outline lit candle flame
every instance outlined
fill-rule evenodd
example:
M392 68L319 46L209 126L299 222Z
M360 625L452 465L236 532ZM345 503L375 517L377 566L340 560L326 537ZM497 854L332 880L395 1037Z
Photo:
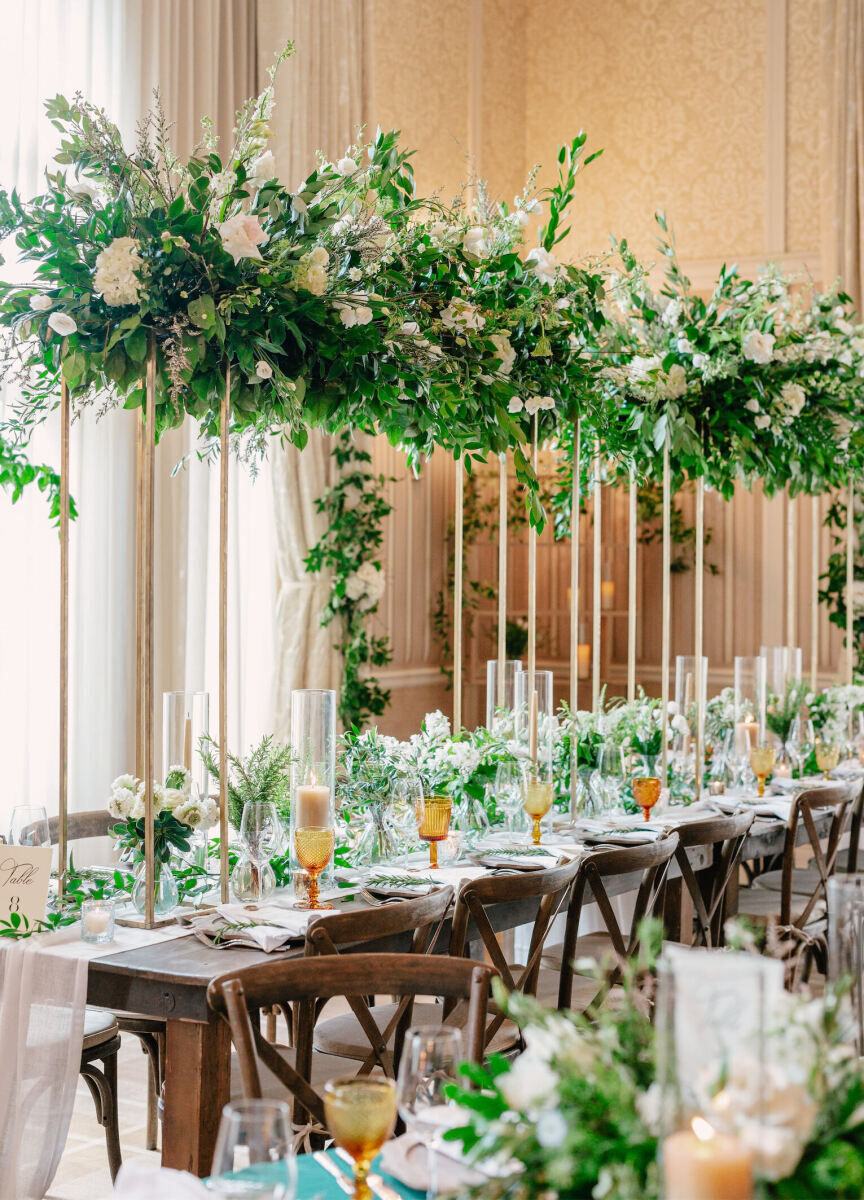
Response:
M691 1123L692 1129L697 1138L702 1142L709 1142L714 1136L714 1129L707 1121L698 1116L693 1118Z

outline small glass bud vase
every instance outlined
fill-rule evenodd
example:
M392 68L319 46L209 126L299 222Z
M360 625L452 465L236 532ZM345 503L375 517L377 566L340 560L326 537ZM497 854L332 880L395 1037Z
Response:
M99 944L109 943L114 940L115 926L115 908L113 900L103 899L90 899L82 902L81 909L81 940L88 943Z
M240 857L231 875L231 888L236 900L241 903L260 903L272 896L276 889L276 879L274 871L269 862L256 862L246 855Z
M293 691L291 699L291 743L292 749L290 823L290 857L297 907L313 909L332 907L319 902L320 889L332 885L332 863L335 846L335 768L337 695L334 690L303 689Z
M154 896L154 916L158 918L169 916L177 906L179 898L177 882L169 866L156 862L155 867ZM133 906L139 914L144 915L146 908L146 876L145 865L141 863L136 872L136 881L132 889L131 898Z

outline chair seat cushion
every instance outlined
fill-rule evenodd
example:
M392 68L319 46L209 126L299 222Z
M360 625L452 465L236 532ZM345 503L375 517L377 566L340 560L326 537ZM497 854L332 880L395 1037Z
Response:
M352 1012L320 1021L315 1026L313 1044L315 1050L327 1055L339 1055L355 1061L366 1059L370 1051L369 1042L360 1024ZM486 1048L486 1053L505 1053L521 1042L518 1028L511 1020L505 1020ZM432 1003L414 1003L411 1021L412 1026L437 1026L443 1023L443 1006ZM370 1007L370 1011L380 1031L386 1028L396 1011L398 1003L389 1003ZM388 1041L388 1050L393 1048L393 1036Z
M758 888L754 886L739 891L738 914L746 917L758 924L767 924L772 918L779 919L781 898L780 893L766 888ZM809 898L793 894L793 900L791 917L792 923L798 925L808 902ZM809 914L807 921L808 926L824 918L826 907L824 901L818 901Z
M314 1053L312 1057L311 1084L314 1090L320 1094L326 1081L341 1075L352 1075L356 1073L357 1062L330 1055ZM263 1099L291 1100L283 1084L263 1063L259 1062L258 1066ZM237 1054L232 1049L231 1062L231 1100L243 1098L242 1081ZM296 1067L296 1050L276 1043L273 1047L292 1067Z
M85 1010L83 1039L82 1050L88 1050L110 1041L118 1035L119 1031L118 1021L112 1012L88 1006Z
M816 866L806 868L795 868L792 872L791 892L808 897L812 895L819 885L821 877ZM778 869L766 872L756 877L754 881L754 886L779 893L782 889L782 881L783 871Z

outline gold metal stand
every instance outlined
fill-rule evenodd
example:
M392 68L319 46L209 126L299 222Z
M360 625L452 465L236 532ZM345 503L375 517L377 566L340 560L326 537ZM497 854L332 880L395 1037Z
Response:
M661 661L662 783L664 787L668 785L668 737L670 680L669 676L670 660L671 594L671 487L669 453L669 438L668 433L664 445L662 495L662 602L661 625Z
M581 418L577 418L574 437L571 492L570 543L570 710L574 719L578 709L578 660L579 566L579 549L581 486ZM578 749L574 725L570 748L570 811L572 816L576 816Z
M222 903L228 903L229 896L228 832L228 746L227 696L228 654L228 627L227 618L228 596L228 526L230 397L231 389L231 368L226 364L224 386L220 411L220 462L219 575L219 816L220 842L220 894Z
M592 705L596 714L599 706L600 690L601 624L602 617L601 602L601 580L602 562L601 558L602 540L602 529L601 458L598 452L594 459L593 502L593 567L592 590L593 620Z
M811 501L811 638L810 663L810 672L811 690L816 690L817 686L819 655L819 602L818 598L819 588L820 560L821 506L820 496L812 496Z
M851 685L853 681L855 656L854 651L854 567L855 533L854 510L855 490L854 483L850 477L847 499L846 552L846 683Z
M143 707L143 716L140 722L143 729L143 776L145 791L145 928L153 928L155 923L154 795L153 760L154 731L153 727L154 603L154 520L156 349L151 335L146 366L146 405L142 463L142 504L143 526L142 573L138 581L139 606L143 613L142 658L141 666L143 685L138 701Z
M60 695L59 718L59 804L58 849L58 900L63 902L67 861L68 776L69 688L69 554L70 462L71 406L67 382L61 379L61 451L60 474Z
M635 467L631 465L630 472L628 504L628 656L627 679L627 701L635 701L636 689L636 595L637 573L637 491Z
M793 648L797 643L797 523L798 505L796 499L790 495L787 502L787 564L786 607L786 626L787 632L786 645Z
M703 692L706 682L703 678L704 575L704 508L705 488L704 477L700 476L696 482L695 528L694 632L695 652L694 677L696 696L696 720L695 724L694 769L695 800L700 799L703 770L704 750L704 715Z
M499 501L498 594L497 673L496 705L497 709L503 709L505 704L506 637L507 585L508 492L508 467L506 452L499 456Z
M536 652L537 558L537 528L529 521L528 534L528 642L527 651L529 676L527 694L529 703L535 692ZM535 477L538 470L538 417L535 412L533 426L532 461Z

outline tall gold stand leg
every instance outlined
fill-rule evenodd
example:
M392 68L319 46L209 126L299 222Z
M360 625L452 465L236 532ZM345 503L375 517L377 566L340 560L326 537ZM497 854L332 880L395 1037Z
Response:
M602 504L601 481L601 460L598 452L594 462L593 503L593 561L592 598L593 610L592 689L592 704L594 711L598 712L600 697L601 638L602 607L601 603L602 543Z
M462 726L463 641L463 569L464 547L464 488L463 461L460 457L455 464L455 493L454 516L455 541L454 550L454 602L453 641L454 649L453 682L454 699L453 714L453 734L458 734Z
M819 588L821 515L820 496L812 496L811 501L811 630L810 670L811 690L815 691L817 687L819 656Z
M704 748L704 715L703 692L707 682L703 678L704 581L704 504L705 490L704 477L700 476L696 483L695 559L694 604L695 660L694 678L696 693L696 721L694 754L695 758L695 799L700 799L703 770Z
M496 707L503 710L505 703L506 639L508 526L508 469L506 452L499 457L499 500L498 597L497 670Z
M627 701L634 701L636 692L636 594L637 572L637 491L635 468L631 465L628 498L628 654L627 677Z
M581 491L581 417L576 420L573 454L571 500L570 537L570 710L574 719L578 708L578 654L579 632L578 625L579 603L579 547ZM578 748L574 725L570 749L570 817L575 816L578 778Z
M668 742L670 671L671 591L671 486L669 452L669 440L668 435L664 444L662 495L662 590L661 635L662 767L662 783L665 788L668 784Z
M231 390L231 369L226 364L224 385L220 414L220 491L219 548L219 768L220 894L222 903L227 903L229 898L228 826L228 722L227 718L228 632L227 618L228 596L228 525L230 394Z
M58 839L58 901L63 902L67 859L69 714L69 554L70 462L71 406L68 386L64 378L61 382L61 451L60 474L60 665L59 746L59 816Z

